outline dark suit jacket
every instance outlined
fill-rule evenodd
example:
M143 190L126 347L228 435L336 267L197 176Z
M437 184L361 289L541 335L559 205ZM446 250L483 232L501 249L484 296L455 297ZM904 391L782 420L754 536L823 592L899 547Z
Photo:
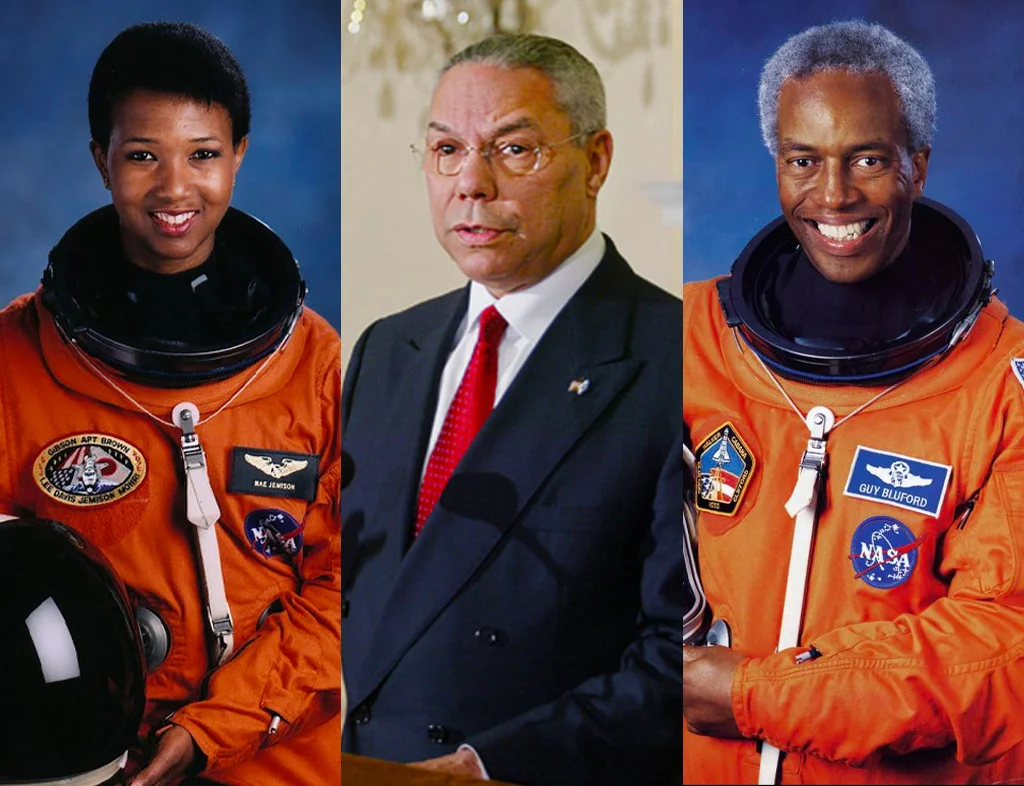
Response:
M495 779L527 784L653 786L679 783L681 762L681 654L683 599L681 413L681 301L635 275L609 241L606 257L551 325L467 451L418 539L410 543L418 488L442 370L467 304L468 287L374 323L360 338L347 370L343 399L343 447L356 461L355 478L343 495L343 660L350 709L343 747L354 754L409 762L450 753L463 741L474 746ZM582 396L569 391L570 381L590 380Z

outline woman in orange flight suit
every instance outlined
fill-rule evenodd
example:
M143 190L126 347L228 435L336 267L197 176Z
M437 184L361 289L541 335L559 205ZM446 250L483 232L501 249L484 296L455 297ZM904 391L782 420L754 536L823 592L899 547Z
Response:
M101 54L90 84L89 104L93 157L114 201L73 225L52 251L41 291L16 299L0 316L0 513L51 518L72 527L101 550L130 589L139 611L149 660L144 721L126 772L137 786L180 782L181 777L241 786L336 786L340 781L340 450L339 437L340 356L338 336L324 320L301 305L306 289L287 246L264 224L230 207L234 177L247 148L249 92L236 60L220 41L192 25L157 23L127 28Z

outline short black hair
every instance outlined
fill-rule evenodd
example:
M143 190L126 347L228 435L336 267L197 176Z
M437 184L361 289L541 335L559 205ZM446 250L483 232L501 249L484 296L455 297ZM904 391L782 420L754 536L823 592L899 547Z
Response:
M91 138L104 149L108 148L112 129L114 108L118 102L135 89L179 96L208 104L216 103L225 107L231 117L233 144L237 145L249 131L251 115L249 88L239 64L225 44L208 32L192 24L169 22L150 22L132 26L120 32L102 52L94 68L90 82L88 101Z

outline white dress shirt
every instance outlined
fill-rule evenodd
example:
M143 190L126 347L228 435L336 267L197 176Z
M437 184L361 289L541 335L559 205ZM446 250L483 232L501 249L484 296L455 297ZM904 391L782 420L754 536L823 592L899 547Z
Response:
M509 325L498 347L498 364L495 400L496 406L544 334L567 303L597 267L605 253L606 242L596 226L588 239L550 274L533 286L495 298L483 285L476 282L471 283L467 312L455 333L454 346L442 373L436 410L421 473L425 473L427 461L439 436L445 417L470 361L479 333L479 316L489 306L494 305Z

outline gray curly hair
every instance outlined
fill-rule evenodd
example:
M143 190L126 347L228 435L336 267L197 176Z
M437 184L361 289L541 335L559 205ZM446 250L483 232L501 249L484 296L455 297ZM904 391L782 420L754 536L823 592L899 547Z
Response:
M596 132L606 127L606 103L603 83L595 66L577 50L566 42L554 38L533 34L497 34L469 46L452 56L438 74L438 81L448 70L461 63L474 63L508 69L528 68L537 69L549 78L554 88L556 104L569 117L573 135ZM586 140L579 140L578 145L584 145Z
M812 27L788 39L766 62L761 73L758 94L761 134L767 148L774 157L777 153L777 127L780 90L787 79L807 77L823 71L844 70L859 74L878 72L888 77L898 95L904 126L907 132L909 153L930 146L935 127L936 101L934 80L928 64L917 50L883 26L854 20Z

